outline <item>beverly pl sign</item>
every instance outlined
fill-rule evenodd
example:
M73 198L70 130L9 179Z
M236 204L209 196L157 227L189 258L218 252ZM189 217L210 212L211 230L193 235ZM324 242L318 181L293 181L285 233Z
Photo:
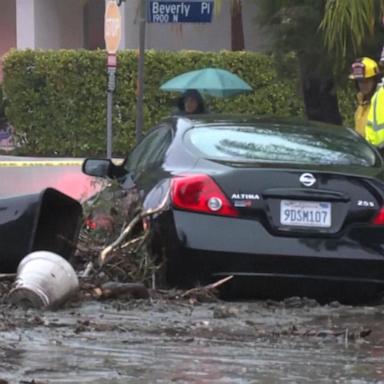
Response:
M147 16L147 21L153 23L210 23L212 20L214 5L214 0L208 0L204 1L198 0L149 0Z

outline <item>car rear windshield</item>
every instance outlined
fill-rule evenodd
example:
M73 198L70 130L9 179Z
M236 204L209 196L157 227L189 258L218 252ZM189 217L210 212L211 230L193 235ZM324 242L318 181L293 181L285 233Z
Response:
M330 165L344 165L373 166L377 163L376 153L367 144L351 131L343 128L333 127L325 129L316 127L275 125L269 126L265 125L225 126L212 125L195 127L187 131L185 138L190 145L199 151L201 156L211 159L234 162L267 162Z

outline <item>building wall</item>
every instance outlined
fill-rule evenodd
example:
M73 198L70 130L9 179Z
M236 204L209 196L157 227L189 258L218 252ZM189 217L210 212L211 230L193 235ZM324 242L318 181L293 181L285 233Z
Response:
M16 36L16 4L14 0L0 0L0 59L8 50L12 48L16 48L17 43ZM0 83L2 79L2 74L1 63L0 64Z
M258 11L258 7L257 0L243 0L243 6L242 10L244 33L245 50L264 52L271 50L271 45L273 38L272 34L271 29L266 28L260 26L257 20Z
M35 4L34 0L16 0L16 8L17 40L17 49L35 48L36 44L35 13Z
M0 0L0 55L12 47L37 49L86 48L90 49L104 48L104 4L106 0ZM179 50L183 49L209 51L217 51L231 48L231 35L230 0L223 0L221 12L215 14L212 23L204 24L167 24L147 23L146 30L146 49ZM264 51L269 49L271 39L267 31L262 29L257 25L256 16L258 11L257 6L257 0L243 0L243 21L244 27L245 49L253 51ZM137 49L139 44L139 8L140 0L126 0L121 7L123 23L122 28L123 36L120 48Z
M0 0L0 55L4 54L7 51L11 48L16 46L16 4L14 1L6 0Z
M35 47L43 49L60 49L60 26L57 2L57 0L34 0L35 26Z
M214 15L212 23L203 24L205 23L196 24L192 23L176 24L168 24L148 23L146 30L146 49L172 50L179 50L183 49L192 50L212 51L227 50L231 49L231 23L230 10L231 2L228 0L223 0L220 12ZM245 43L245 49L255 51L263 51L269 48L269 37L268 32L257 25L256 17L258 9L257 1L253 0L243 0L243 20ZM125 29L126 48L131 49L137 49L139 39L138 35L139 27L139 0L132 0L125 3L125 18L126 22Z
M82 2L78 0L35 0L35 18L36 40L36 48L49 49L74 48L83 48L83 9Z
M11 35L15 28L9 24L15 25L15 16L17 12L17 47L21 49L28 48L56 49L65 48L86 48L90 49L103 48L104 6L105 0L0 0L1 9L0 16L1 25ZM177 50L183 49L209 51L217 51L231 48L231 33L230 0L223 0L221 12L216 12L211 23L203 24L188 23L178 24L169 24L147 23L146 30L146 49ZM260 28L257 24L256 17L258 10L257 0L243 0L243 17L245 49L255 51L263 51L268 49L270 38L268 32ZM137 49L139 44L139 8L140 0L126 0L121 7L123 23L122 28L123 34L121 48Z
M79 48L83 48L83 1L77 0L15 0L17 5L16 9L17 21L17 46L20 50L28 48L35 49L39 48L44 49Z
M56 0L58 5L58 13L60 16L60 48L66 48L64 49L73 48L75 49L84 47L84 1L76 0Z
M211 23L199 23L167 24L147 23L147 48L171 50L180 50L182 49L191 50L214 51L226 49L230 49L231 42L229 2L223 1L223 6L220 15L214 16Z
M99 0L88 0L84 7L84 47L87 49L98 49L96 48L105 49L104 34L104 17L105 9L104 2Z

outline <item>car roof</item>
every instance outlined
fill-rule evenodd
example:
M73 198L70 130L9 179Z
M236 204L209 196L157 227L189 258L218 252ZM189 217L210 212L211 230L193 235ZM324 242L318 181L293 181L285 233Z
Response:
M181 124L184 126L189 125L189 127L193 127L213 125L250 125L254 124L261 125L276 125L282 127L286 126L287 127L291 126L311 128L312 127L317 130L324 130L324 133L329 133L330 129L337 129L339 134L343 132L351 132L352 130L342 126L321 122L309 120L301 117L281 117L265 115L254 115L220 114L197 114L195 115L175 115L171 117L173 124L177 127L181 121L188 124Z

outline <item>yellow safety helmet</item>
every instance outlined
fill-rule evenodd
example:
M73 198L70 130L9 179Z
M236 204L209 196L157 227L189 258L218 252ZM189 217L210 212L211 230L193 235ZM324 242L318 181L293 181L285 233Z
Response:
M367 57L357 59L352 65L351 68L351 73L349 76L350 79L356 80L369 78L374 77L380 74L380 70L378 64L374 60Z

